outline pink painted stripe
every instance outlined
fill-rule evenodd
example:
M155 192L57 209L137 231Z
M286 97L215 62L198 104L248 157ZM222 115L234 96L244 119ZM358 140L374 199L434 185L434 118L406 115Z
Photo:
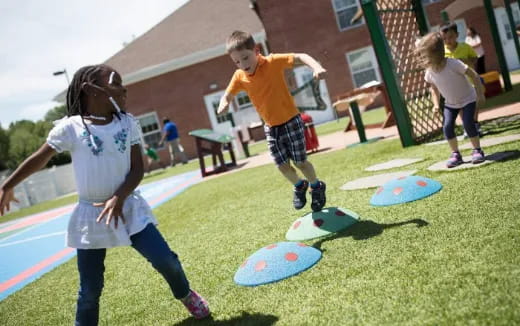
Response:
M181 184L167 192L149 201L149 205L152 206L159 202L165 198L166 198L178 190L185 187L187 185L191 184L195 179L200 178L200 175L196 175L192 177L185 182Z
M12 278L0 284L0 292L3 292L35 274L44 268L48 266L74 251L76 249L67 247L67 248L44 260L33 266L29 268Z
M72 212L73 208L75 204L73 204L56 209L51 211L47 211L43 213L35 215L32 217L27 218L19 222L0 229L0 233L6 232L19 229L25 227L50 220L61 215Z

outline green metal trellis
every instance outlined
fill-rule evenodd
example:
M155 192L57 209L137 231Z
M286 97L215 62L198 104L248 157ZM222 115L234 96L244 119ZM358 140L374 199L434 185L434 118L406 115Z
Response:
M442 117L434 109L429 90L429 86L424 80L424 71L419 66L413 54L416 39L428 32L428 23L420 0L362 0L362 8L370 33L384 82L387 88L389 97L392 103L394 116L397 123L402 144L404 147L427 141L438 135L442 128Z

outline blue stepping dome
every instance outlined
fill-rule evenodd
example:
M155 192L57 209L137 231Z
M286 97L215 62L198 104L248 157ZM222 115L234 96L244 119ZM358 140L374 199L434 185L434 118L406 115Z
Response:
M286 234L286 239L290 241L299 241L308 240L332 234L340 231L358 222L359 221L359 217L356 213L344 208L336 207L330 207L320 210L322 211L309 213L295 220L289 229Z
M262 248L253 254L242 263L238 269L234 277L235 283L245 286L255 286L279 281L300 273L310 268L320 260L322 254L319 250L302 243L292 242L279 242Z
M432 179L419 176L404 176L390 181L378 188L372 197L370 203L375 206L387 206L405 203L421 199L429 196L439 191L443 187L440 183Z

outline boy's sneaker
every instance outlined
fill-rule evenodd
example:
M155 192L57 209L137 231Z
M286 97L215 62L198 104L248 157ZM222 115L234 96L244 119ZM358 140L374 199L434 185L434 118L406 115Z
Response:
M472 153L472 163L475 164L481 163L485 161L485 157L484 152L480 149L474 149Z
M306 194L309 184L307 180L303 180L302 185L298 187L294 187L293 204L294 208L298 210L303 208L306 204L307 200L306 198Z
M324 206L326 202L326 194L325 196L326 189L326 185L323 181L319 181L319 186L316 188L312 188L311 191L311 196L312 198L311 207L314 212L322 211L321 210Z
M460 153L458 152L452 152L452 153L446 164L447 168L452 168L464 163Z
M205 299L201 297L198 293L191 289L187 297L181 299L181 301L195 319L202 319L210 315L209 305Z

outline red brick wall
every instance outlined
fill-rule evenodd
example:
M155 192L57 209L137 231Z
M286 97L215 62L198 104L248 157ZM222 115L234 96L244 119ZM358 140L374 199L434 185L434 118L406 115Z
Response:
M334 102L336 96L353 88L353 84L345 53L364 47L372 45L366 24L343 31L339 30L331 0L305 1L257 0L258 9L263 21L266 31L270 52L304 52L309 54L319 61L328 70L327 84L331 98ZM486 55L486 65L488 70L498 70L498 65L487 18L484 8L480 7L466 12L460 17L452 17L455 19L464 18L467 26L474 26L481 35ZM444 0L424 6L431 26L439 25L441 21L440 11L455 0Z
M127 86L128 90L127 106L129 112L135 115L140 115L156 111L161 127L163 117L168 117L177 124L182 144L189 158L197 157L194 138L188 135L189 131L202 128L211 128L211 123L208 116L204 101L204 96L219 90L225 89L235 69L234 65L227 55L204 62L133 84ZM163 162L169 162L169 154L166 148L158 152ZM217 83L218 88L214 90L209 89L210 83Z

